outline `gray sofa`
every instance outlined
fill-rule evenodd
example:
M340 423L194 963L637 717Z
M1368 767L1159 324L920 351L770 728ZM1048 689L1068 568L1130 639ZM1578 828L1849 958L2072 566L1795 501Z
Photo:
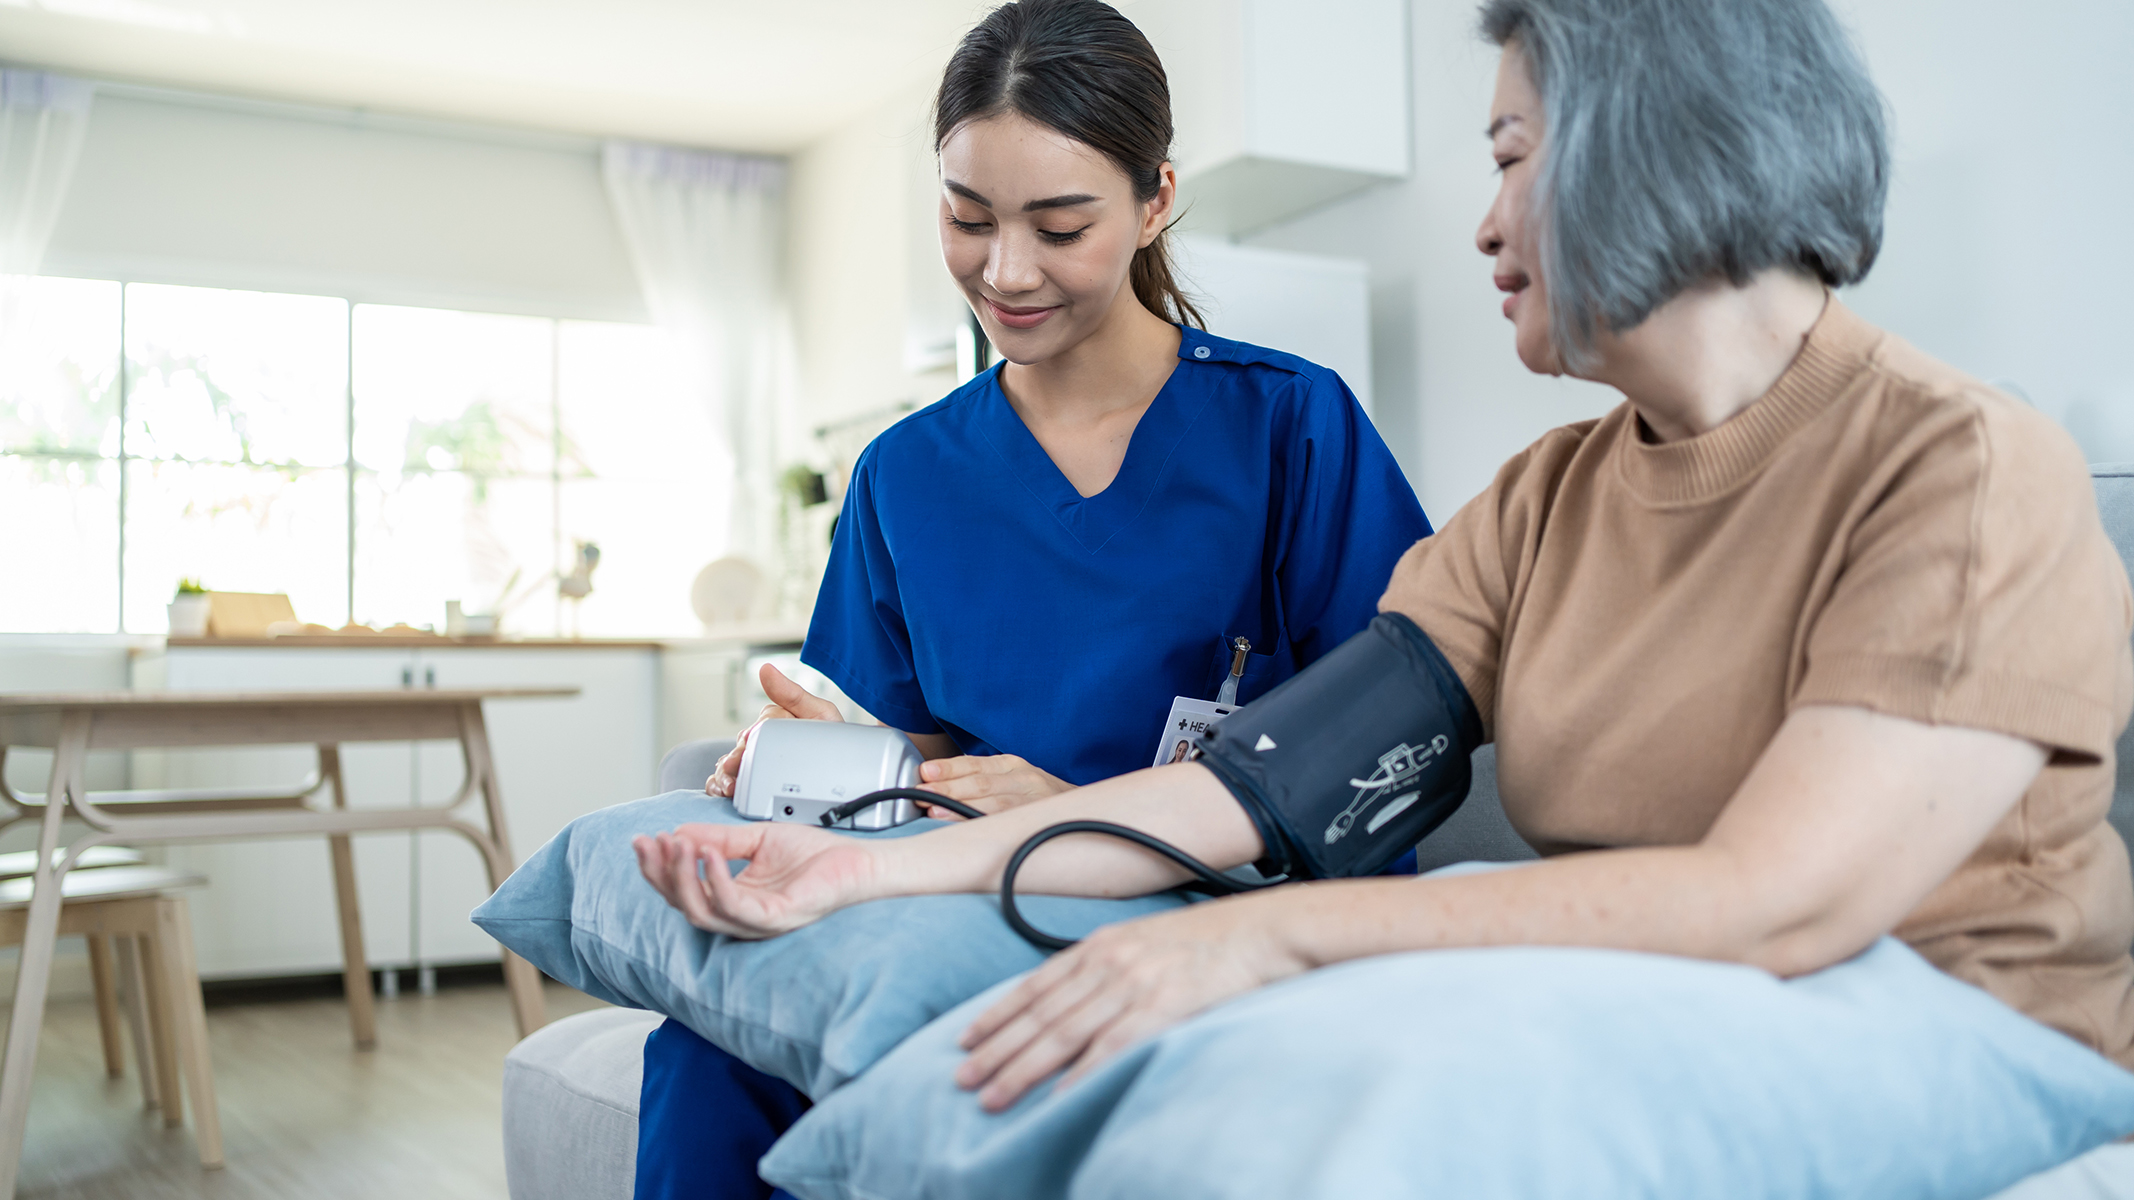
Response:
M503 1112L507 1171L512 1200L628 1200L632 1193L642 1042L662 1017L632 1010L604 1009L558 1021L522 1041L505 1060ZM1418 848L1423 870L1462 861L1512 861L1535 857L1506 821L1497 797L1493 748L1476 755L1473 791L1459 813ZM1992 1200L2134 1200L2134 1144L2117 1144L2019 1184ZM2093 476L2106 528L2134 574L2134 463L2093 467ZM729 740L686 743L669 753L661 767L661 790L701 787ZM2110 819L2125 839L2134 845L2134 730L2118 743L2118 781Z

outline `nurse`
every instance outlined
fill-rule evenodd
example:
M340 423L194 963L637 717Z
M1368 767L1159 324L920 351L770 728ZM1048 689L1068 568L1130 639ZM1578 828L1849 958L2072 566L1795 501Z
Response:
M990 811L1148 766L1178 739L1165 733L1174 698L1213 699L1247 641L1237 702L1249 702L1366 626L1395 561L1431 528L1392 457L1338 375L1293 356L1208 335L1175 278L1164 241L1178 201L1167 85L1159 57L1132 23L1097 0L1023 0L994 10L957 48L936 98L935 133L941 171L940 234L945 262L1005 362L884 433L858 459L802 657L877 718L909 734L927 755L925 786ZM670 1020L646 1044L637 1195L764 1196L753 1162L806 1104L788 1085L756 1073ZM774 715L833 718L836 709L767 669ZM730 793L735 756L707 784L716 795Z

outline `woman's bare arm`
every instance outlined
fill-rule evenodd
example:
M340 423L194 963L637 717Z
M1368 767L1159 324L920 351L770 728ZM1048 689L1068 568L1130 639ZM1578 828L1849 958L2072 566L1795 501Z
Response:
M1703 841L1694 846L1606 850L1566 856L1515 872L1438 880L1405 894L1356 882L1315 887L1284 906L1281 935L1308 966L1371 954L1450 945L1525 944L1605 946L1747 963L1785 976L1813 971L1850 957L1895 926L1962 863L2020 798L2044 763L2044 750L2022 739L1970 729L1934 726L1854 708L1808 707L1789 717Z
M1838 962L1891 928L1970 853L2022 793L2043 763L2043 750L2018 738L1955 727L1938 727L1852 708L1810 707L1789 718L1704 840L1693 846L1606 850L1567 856L1506 874L1426 881L1384 880L1329 881L1251 898L1257 920L1301 969L1370 954L1455 945L1522 944L1595 945L1745 962L1790 975ZM1244 810L1205 767L1184 765L1137 772L993 816L912 838L866 843L860 864L796 910L776 895L806 876L790 866L845 838L797 826L687 826L646 870L683 911L711 915L725 932L768 937L860 900L933 892L992 891L1014 850L1041 828L1072 819L1111 820L1153 833L1222 870L1255 860L1265 851ZM1017 886L1030 892L1100 896L1137 895L1181 883L1185 873L1154 854L1115 839L1071 836L1048 844L1027 862ZM746 909L728 914L695 883L697 859L762 859L734 880L730 898Z
M1030 836L1049 826L1078 818L1111 821L1153 834L1220 870L1254 861L1264 853L1256 828L1226 788L1202 766L1187 764L1145 770L907 839L861 840L800 824L686 825L670 834L636 840L641 870L666 898L701 928L743 937L765 937L788 931L854 903L902 895L996 890L1008 859ZM1061 837L1034 853L1017 879L1019 891L1109 897L1140 895L1180 884L1187 874L1163 857L1112 837ZM747 858L749 867L729 879L724 863Z
M1790 976L1841 962L1892 929L1969 856L2022 795L2045 761L2041 747L2006 735L1925 724L1851 708L1810 707L1790 716L1706 837L1695 846L1615 849L1564 856L1514 870L1425 880L1335 880L1241 896L1108 927L1053 958L971 1026L964 1041L974 1051L957 1077L996 1111L1063 1066L1079 1074L1123 1047L1236 994L1317 967L1370 955L1436 948L1496 945L1599 946L1745 963Z

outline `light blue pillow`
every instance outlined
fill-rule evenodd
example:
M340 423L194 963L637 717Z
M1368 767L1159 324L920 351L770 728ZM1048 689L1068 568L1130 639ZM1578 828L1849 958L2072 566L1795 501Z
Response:
M594 812L573 822L531 857L472 916L476 924L550 976L611 1003L666 1013L739 1058L820 1098L860 1072L928 1021L995 983L1035 967L1044 956L1005 925L993 896L965 895L910 897L855 906L793 933L762 941L743 941L697 931L640 876L631 839L691 822L743 823L728 801L693 791L679 791ZM1178 892L1127 900L1027 896L1021 906L1038 927L1075 938L1111 922L1179 906L1188 900ZM864 838L906 836L941 823L924 820Z
M1563 1200L1637 1196L1743 1200L1974 1200L2134 1129L2134 1074L1930 967L1903 944L1886 938L1856 960L1787 983L1746 967L1591 949L1503 948L1386 955L1316 972L1239 998L1128 1051L1062 1092L1043 1084L1007 1113L989 1116L951 1082L958 1033L1009 985L1004 984L944 1015L803 1117L760 1164L764 1178L807 1200L843 1197L1304 1198L1459 1197L1465 1200Z

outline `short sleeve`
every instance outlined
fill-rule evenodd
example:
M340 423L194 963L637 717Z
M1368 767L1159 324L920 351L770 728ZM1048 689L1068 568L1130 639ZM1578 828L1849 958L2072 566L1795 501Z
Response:
M941 729L928 708L918 679L894 561L874 505L875 451L871 446L856 464L844 502L803 650L802 661L822 672L878 720L909 733L936 733Z
M1286 444L1288 457L1283 506L1289 518L1277 548L1276 574L1291 652L1300 670L1365 627L1376 613L1376 601L1401 554L1433 531L1400 467L1344 382L1330 370L1314 377Z
M2046 745L2062 760L2097 761L2108 756L2127 713L2130 689L2130 600L2126 576L2102 527L2085 463L2070 439L2041 415L1993 399L1930 434L1901 463L1853 527L1827 598L1812 614L1803 672L1790 703L1858 706L1919 721L1997 731Z
M1485 491L1460 509L1436 534L1416 544L1401 558L1379 603L1381 611L1397 611L1415 621L1458 673L1482 718L1487 736L1493 740L1503 643L1514 598L1537 553L1547 512L1564 469L1594 424L1589 422L1553 431L1506 463Z

